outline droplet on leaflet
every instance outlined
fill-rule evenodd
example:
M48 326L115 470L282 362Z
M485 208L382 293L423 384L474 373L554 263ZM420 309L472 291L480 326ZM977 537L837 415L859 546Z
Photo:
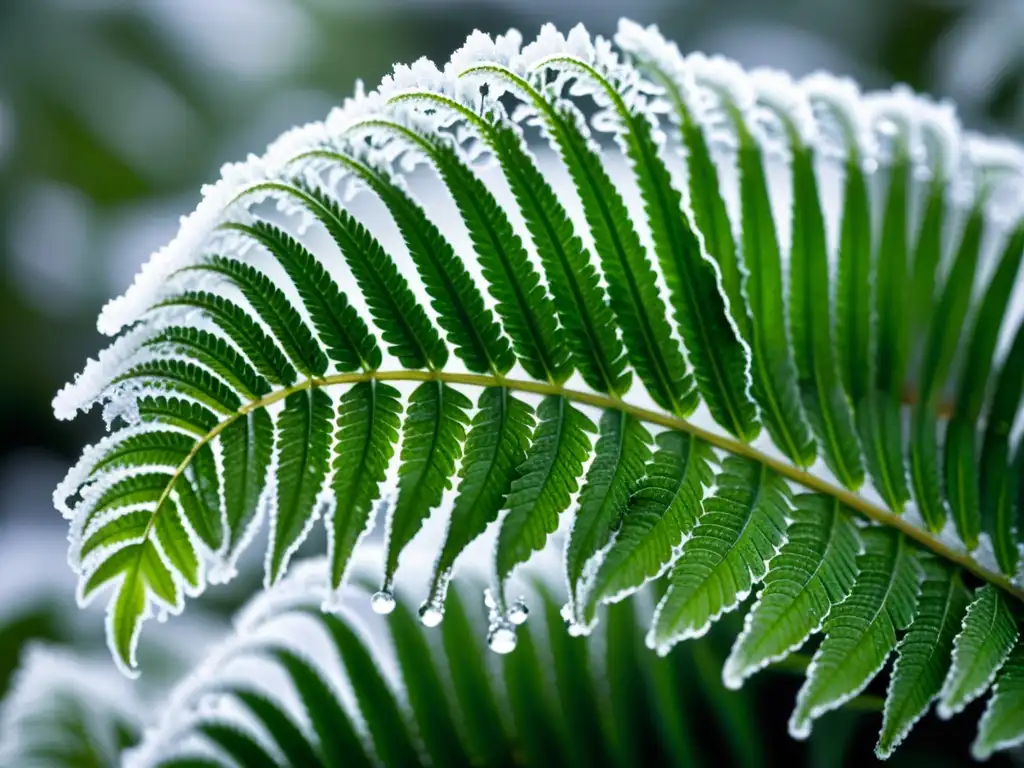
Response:
M489 648L494 652L504 655L510 653L515 649L517 641L515 630L513 626L505 622L501 622L491 628L488 634L487 640Z
M422 624L429 628L437 627L443 619L443 611L431 602L426 602L419 608L419 614Z
M394 596L391 591L386 589L376 592L371 598L371 606L374 612L380 615L386 615L393 612L396 604Z
M520 597L508 610L507 619L514 625L522 625L528 619L529 611L524 598Z

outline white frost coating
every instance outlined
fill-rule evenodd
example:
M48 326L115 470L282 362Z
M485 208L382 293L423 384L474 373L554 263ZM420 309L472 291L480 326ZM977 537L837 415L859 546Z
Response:
M114 721L137 722L139 709L133 690L124 678L112 672L105 660L97 662L73 654L64 649L39 643L31 643L23 651L19 668L12 679L10 691L0 704L0 763L7 765L39 765L34 761L28 762L27 754L34 744L40 746L33 733L38 734L38 724L33 728L33 719L41 717L48 710L54 710L52 722L56 726L56 711L68 698L79 707L78 713L86 720L86 738L102 738L108 736ZM58 728L45 733L49 744L65 738ZM116 744L94 744L94 748L110 748L107 758L116 756Z
M265 648L281 646L298 655L323 675L324 682L337 692L356 728L366 740L368 733L365 721L355 705L343 663L337 669L322 662L334 654L333 645L322 631L311 633L284 623L295 611L314 610L329 591L329 561L322 557L300 562L278 583L249 602L234 619L235 632L214 649L197 668L173 689L155 726L147 729L141 744L126 755L124 765L135 768L155 765L175 753L190 729L199 723L219 718L219 713L206 704L214 694L223 698L224 685L240 684L252 688L251 679L259 680L258 688L280 701L285 692L270 687L270 677L265 675L240 676L237 664L252 657L259 657ZM341 610L341 618L372 654L380 674L391 683L390 688L401 704L405 704L405 695L398 685L398 672L391 657L378 638L349 610ZM308 740L314 741L307 723L299 718L298 725ZM258 725L252 735L260 734Z
M146 326L139 326L119 337L109 346L101 351L97 358L89 359L83 371L76 375L74 380L63 387L55 396L52 403L55 416L62 420L71 420L81 411L87 411L101 396L112 378L127 369L144 342L153 335L153 330Z
M90 481L90 476L94 468L113 447L139 434L161 431L177 431L167 425L150 423L130 426L106 436L95 444L86 447L79 459L68 471L53 493L53 501L56 508L65 519L72 519L76 512L76 508L68 504L68 500L81 491L84 484Z
M799 84L807 93L817 117L821 132L820 147L826 154L842 158L855 151L864 164L864 158L870 158L873 163L878 151L878 141L862 107L862 95L856 83L851 78L837 78L828 73L816 72L803 78Z
M684 57L676 44L665 39L654 24L646 29L624 18L620 23L614 39L620 48L636 61L649 64L669 78L680 94L694 121L701 127L707 141L714 148L735 148L736 137L722 103L722 93L727 94L736 109L745 115L755 107L754 94L747 74L737 63L720 56L708 57L700 53L693 53ZM678 123L678 116L669 108L670 120ZM664 103L653 111L660 112L669 107Z
M986 213L990 220L1004 226L1015 225L1024 211L1024 147L1007 139L988 137L968 131L964 136L966 155L970 158L979 178L977 183L991 185L987 190Z
M817 147L820 132L808 94L787 73L763 68L751 70L749 77L759 103L763 104L768 108L755 110L754 114L764 129L765 154L786 159L790 153L786 124L795 132L797 140L804 146Z

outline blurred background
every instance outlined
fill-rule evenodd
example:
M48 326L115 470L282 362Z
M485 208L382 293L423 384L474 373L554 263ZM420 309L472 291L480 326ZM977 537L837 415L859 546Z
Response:
M1024 126L1024 3L1019 0L393 0L0 0L0 551L18 559L0 574L0 613L20 624L19 636L72 633L41 615L15 618L5 596L28 594L34 577L56 584L57 603L74 612L64 553L65 525L50 504L51 489L84 444L98 439L103 425L97 413L71 424L54 422L49 405L54 392L103 346L93 322L103 301L125 289L140 264L176 232L178 217L194 208L201 184L215 179L221 163L261 151L272 138L294 124L322 117L351 92L357 77L372 87L394 62L409 62L423 55L443 62L475 27L494 34L515 25L529 38L548 20L565 29L582 20L592 32L612 34L620 14L658 26L683 49L725 54L747 66L772 65L800 75L822 68L854 77L865 89L900 82L957 101L967 127L1020 138ZM15 658L0 646L0 694ZM88 624L99 634L97 615Z

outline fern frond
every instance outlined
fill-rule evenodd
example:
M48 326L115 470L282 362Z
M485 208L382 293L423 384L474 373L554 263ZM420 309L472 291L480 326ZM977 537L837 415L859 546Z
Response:
M495 552L495 562L498 579L501 583L510 575L515 567L544 546L549 535L556 530L560 515L568 509L572 496L576 493L583 466L591 450L590 434L597 430L592 422L564 398L550 397L543 400L537 411L538 423L526 459L519 468L519 477L513 481L507 501L508 512L502 521Z
M1006 661L993 687L993 694L979 724L978 735L971 748L972 755L979 760L988 758L993 752L1018 746L1024 738L1024 645L1018 643Z
M704 510L691 537L685 542L669 576L669 588L656 610L648 644L663 656L676 643L691 637L700 637L722 613L734 610L765 575L767 562L775 556L783 540L789 503L789 490L782 478L756 462L730 457L723 462L722 471L717 477L715 494L704 502Z
M53 402L61 419L99 404L111 434L84 452L53 496L70 525L70 552L82 604L107 591L109 644L120 665L132 669L143 620L183 610L185 599L235 575L236 563L266 523L265 582L272 588L321 516L327 529L328 577L322 608L341 608L352 563L379 517L386 518L384 568L374 608L388 613L412 543L436 509L447 523L419 616L473 667L455 672L454 690L482 736L467 751L440 737L426 751L453 760L507 756L509 722L531 730L530 754L563 743L556 727L525 705L539 684L524 662L501 662L516 691L510 720L487 694L486 663L466 643L473 625L461 607L445 612L448 583L475 541L496 535L487 631L495 651L511 651L527 607L505 599L521 570L561 527L570 633L587 635L607 612L616 659L635 650L625 599L671 570L649 638L660 649L705 631L765 581L722 673L730 688L822 633L792 724L796 733L861 691L897 651L878 752L888 754L938 694L943 715L987 691L1019 629L1020 418L1024 336L1013 300L1021 285L1023 150L962 131L951 108L899 89L870 94L823 74L801 80L700 55L684 56L655 31L624 22L613 42L546 26L535 42L474 35L443 69L423 60L395 72L318 123L291 131L247 164L227 167L180 233L100 315L100 329L117 337ZM555 619L548 638L559 679L594 690L584 709L598 719L631 716L620 699L606 704L586 671L586 641L562 635ZM223 727L205 734L227 750L261 759L304 754L277 709L248 691L241 699L255 718L281 723L286 743L251 742ZM406 742L368 747L358 729L328 735L317 749L360 751L359 759L413 759ZM307 659L278 654L276 662L317 702L335 692L312 684ZM978 750L1013 741L1003 702L987 720ZM997 613L1010 629L988 650L972 624ZM393 726L399 717L368 674L362 696ZM625 760L634 740L624 732L592 755ZM379 199L384 224L348 205L366 190ZM608 685L628 699L634 683L612 668ZM554 152L557 174L530 142L536 132ZM982 587L958 631L966 584ZM997 700L1012 702L1013 672L1006 671ZM1006 614L987 609L991 592L1007 603Z
M584 626L593 621L597 601L621 599L664 572L674 558L674 553L704 514L702 499L706 487L711 485L713 476L711 468L712 452L709 446L692 436L676 432L662 432L656 439L658 450L646 467L645 474L633 491L619 527L607 551L599 562L584 605Z
M462 454L471 403L464 395L446 384L428 382L421 385L412 393L403 427L397 498L388 518L387 554L382 590L390 590L401 552L416 534L431 511L440 504L442 493L451 487L456 465Z
M764 587L747 617L746 624L723 668L723 679L730 688L738 688L746 677L770 663L782 659L802 645L810 635L820 630L832 607L843 602L848 597L859 571L856 560L862 549L860 536L849 512L837 501L819 495L803 494L795 498L785 542L764 577Z
M399 435L402 410L398 391L386 384L371 381L353 385L340 399L337 415L333 469L331 487L334 494L334 504L327 513L328 547L332 586L336 589L341 586L350 560L360 539L373 523L373 505L379 498Z
M864 552L858 556L858 575L849 596L832 609L823 627L824 637L808 668L806 680L798 693L796 706L789 720L789 732L796 738L806 738L810 732L812 721L858 694L884 665L897 642L897 631L908 629L916 614L922 573L916 553L904 537L887 531L872 529L862 532Z
M886 759L927 710L932 700L939 694L953 647L955 637L969 602L969 594L957 574L930 557L921 557L920 561L924 574L918 606L907 632L899 641L883 712L883 725L875 751L878 757Z
M799 384L806 413L821 445L826 462L839 480L849 488L858 488L863 480L863 467L859 443L853 424L853 416L840 383L831 332L832 324L829 302L830 295L825 228L812 152L794 119L768 95L768 106L776 110L788 138L792 155L792 240L790 252L790 329Z
M580 612L587 571L600 567L602 552L610 542L623 517L640 481L647 473L647 463L651 457L650 445L652 438L641 422L626 414L609 409L601 417L599 438L595 447L593 462L587 472L585 483L580 495L578 507L566 545L565 558L569 596L568 609L578 625L585 625L589 622Z
M1019 630L1013 617L997 591L989 587L982 587L977 591L964 616L961 631L957 634L952 651L952 664L939 694L938 714L947 719L960 711L989 687L1006 660L1019 636Z

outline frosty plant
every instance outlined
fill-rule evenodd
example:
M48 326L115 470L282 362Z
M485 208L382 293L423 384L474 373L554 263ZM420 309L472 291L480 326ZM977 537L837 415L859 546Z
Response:
M81 603L109 593L107 635L116 662L131 673L141 625L152 613L177 613L210 583L231 579L239 553L266 527L265 586L279 583L299 545L322 519L328 533L322 608L338 612L350 560L382 507L387 515L382 575L372 606L389 614L401 555L436 508L448 521L419 615L427 626L443 622L447 587L465 549L492 525L498 530L489 569L490 645L511 652L526 611L509 579L571 517L564 548L565 618L571 633L588 634L606 608L661 578L646 644L662 655L759 591L722 673L730 688L820 634L790 721L793 737L806 737L815 718L859 694L895 651L877 752L886 757L934 700L945 718L992 689L973 750L979 757L1024 740L1024 646L1020 636L1020 408L1023 372L1024 149L962 131L952 108L901 89L861 94L853 83L820 74L802 80L679 51L654 31L623 22L613 44L576 28L566 38L548 26L533 43L475 33L442 70L421 59L317 122L287 132L261 156L226 168L177 236L99 316L99 330L117 337L53 402L61 419L100 404L111 433L86 451L54 495L71 526L70 563L78 571ZM355 197L370 197L387 216L365 224ZM533 151L545 144L556 156L541 163Z

